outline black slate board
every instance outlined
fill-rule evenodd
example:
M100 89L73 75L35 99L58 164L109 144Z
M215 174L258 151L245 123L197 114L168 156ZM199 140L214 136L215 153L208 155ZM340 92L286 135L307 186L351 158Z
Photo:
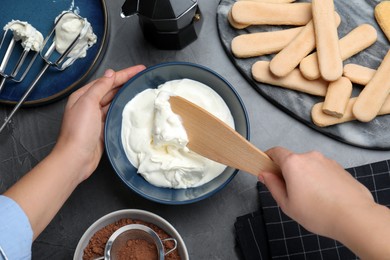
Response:
M244 59L237 59L232 55L230 43L234 37L243 34L256 32L278 30L288 28L283 26L251 26L241 30L237 30L230 26L227 20L227 15L235 0L221 0L217 10L217 23L219 35L226 52L238 70L259 93L276 106L290 115L312 128L330 137L348 144L369 149L390 150L390 115L380 116L368 123L363 123L356 121L349 122L333 126L322 128L318 127L312 123L310 113L312 106L316 103L323 101L323 98L317 97L291 90L285 89L270 85L256 82L251 75L251 68L254 63L259 60L268 60L272 59L273 55L267 55L259 57ZM363 0L347 1L335 0L335 7L341 18L341 23L337 30L340 38L359 25L366 23L376 27L378 34L378 39L376 43L358 54L344 61L344 64L351 63L355 63L375 69L377 69L390 46L389 42L377 24L374 15L374 8L381 1ZM353 96L357 96L362 87L358 85L354 85ZM306 1L296 1L299 2L308 2Z

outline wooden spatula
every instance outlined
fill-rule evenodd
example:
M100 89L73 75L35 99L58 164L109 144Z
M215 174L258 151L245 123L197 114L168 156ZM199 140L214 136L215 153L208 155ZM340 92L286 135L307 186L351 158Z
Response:
M205 157L228 166L250 173L256 176L263 170L269 171L278 175L282 175L280 169L265 153L261 151L243 137L237 132L225 123L202 108L183 98L178 96L170 96L170 102L172 111L181 117L189 139L188 148L193 151Z

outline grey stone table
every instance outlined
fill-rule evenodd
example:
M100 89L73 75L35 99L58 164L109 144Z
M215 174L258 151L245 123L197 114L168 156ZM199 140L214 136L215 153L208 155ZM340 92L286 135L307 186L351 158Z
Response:
M71 259L77 244L84 231L97 219L110 212L126 208L144 209L158 214L174 225L181 234L187 245L191 259L240 259L235 247L234 224L236 217L258 210L258 202L255 177L245 173L239 173L227 187L210 198L194 204L179 206L161 205L142 198L126 188L115 174L107 158L103 156L96 172L87 180L78 187L51 223L32 245L33 259ZM110 39L107 52L99 68L91 78L99 77L107 68L119 69L141 63L148 66L167 61L184 61L197 63L208 67L216 71L224 77L237 89L247 108L251 125L251 141L258 147L264 150L277 145L286 147L297 152L304 152L312 150L319 150L327 156L336 160L346 168L390 158L390 151L381 151L359 148L336 141L310 128L278 109L259 94L237 70L224 51L218 35L216 16L219 0L198 0L203 14L204 23L199 38L185 49L178 51L164 51L155 49L144 40L138 25L137 17L121 20L119 13L123 1L107 0L110 18ZM54 146L60 127L66 99L54 103L36 108L24 108L17 113L14 119L13 131L0 135L0 192L4 191L45 157ZM3 118L11 108L0 105L0 117Z

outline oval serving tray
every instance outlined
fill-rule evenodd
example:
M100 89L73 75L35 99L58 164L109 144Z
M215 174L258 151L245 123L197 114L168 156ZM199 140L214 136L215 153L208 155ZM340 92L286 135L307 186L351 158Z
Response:
M310 127L332 138L355 146L372 149L386 150L390 150L390 115L379 116L369 123L363 123L356 121L349 122L341 124L322 128L317 126L312 123L310 112L313 105L318 102L323 101L322 98L317 97L295 91L257 82L252 78L251 71L252 64L259 60L268 60L272 59L273 55L268 55L245 59L237 59L232 55L230 45L233 38L241 34L257 32L283 29L288 27L274 26L251 26L241 30L234 29L227 21L227 15L235 0L221 0L218 7L217 14L217 23L219 35L223 46L227 54L237 69L251 85L257 91L274 105L305 124ZM374 8L380 1L363 0L353 1L349 1L335 0L335 7L341 18L341 23L337 30L340 38L359 25L367 23L375 27L378 33L378 39L375 44L366 49L354 56L344 61L344 64L350 63L354 63L376 69L389 49L389 42L379 27L374 17ZM358 85L354 85L354 96L358 95L362 87ZM297 1L300 2L309 2L307 1Z

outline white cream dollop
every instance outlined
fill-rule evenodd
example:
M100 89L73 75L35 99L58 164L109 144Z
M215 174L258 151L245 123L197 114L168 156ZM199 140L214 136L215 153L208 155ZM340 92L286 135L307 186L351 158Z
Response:
M155 115L153 129L153 143L156 147L171 146L177 147L179 149L187 149L186 146L188 143L188 137L183 125L179 116L172 111L170 106L169 99L172 93L164 91L160 91L157 95L154 105L155 107Z
M21 41L21 45L22 45L24 49L32 50L36 52L40 51L41 48L43 43L43 37L41 33L35 28L30 24L26 22L17 20L12 20L4 26L3 30L10 30L13 32L13 36L16 41Z
M97 36L93 32L92 26L86 19L82 19L78 16L72 12L67 12L59 15L55 20L56 21L62 16L56 27L54 40L56 49L60 54L63 54L76 38L80 33L80 40L68 55L71 58L72 62L77 59L85 57L88 49L94 45L97 41Z
M139 173L149 182L156 186L174 188L187 188L200 186L210 181L223 172L226 166L210 160L191 151L186 147L188 140L187 134L181 122L180 117L172 112L169 102L170 95L178 95L202 107L229 125L234 128L234 122L229 109L221 97L209 87L197 81L186 79L169 81L155 89L147 89L137 95L125 105L122 115L122 126L121 139L124 150L129 161L137 168Z

